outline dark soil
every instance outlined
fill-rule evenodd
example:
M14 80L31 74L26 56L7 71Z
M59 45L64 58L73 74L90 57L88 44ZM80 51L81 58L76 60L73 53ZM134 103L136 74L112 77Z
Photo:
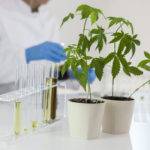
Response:
M135 100L129 97L125 97L113 96L105 96L101 98L104 98L102 99L110 100L123 101L132 101Z
M104 103L104 101L102 101L94 99L90 100L91 99L79 98L73 98L75 99L70 99L69 101L77 103L82 103L95 104Z

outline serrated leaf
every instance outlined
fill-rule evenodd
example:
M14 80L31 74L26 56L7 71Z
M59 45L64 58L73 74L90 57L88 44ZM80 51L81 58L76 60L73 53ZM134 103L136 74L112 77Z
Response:
M63 26L65 22L66 22L70 19L73 19L74 18L74 14L73 13L69 13L66 17L65 16L61 24L61 28Z
M89 43L89 47L91 47L97 40L97 36L93 36L92 38L91 36Z
M131 44L128 44L128 46L127 44L123 53L123 56L127 55L130 51L132 49Z
M76 11L79 12L81 12L81 19L85 19L90 18L92 24L96 22L99 18L99 15L103 13L101 10L90 6L86 4L83 4L79 6Z
M134 43L132 43L131 45L132 49L131 47L132 53L132 55L130 59L132 59L135 54L136 50L136 47Z
M113 34L114 38L110 41L110 43L114 43L120 41L121 39L124 35L124 33L122 32L117 32Z
M120 62L117 56L115 56L114 59L112 69L112 77L115 79L118 74L119 74L120 70Z
M144 54L146 58L150 59L150 53L149 53L145 51Z
M99 58L96 58L92 60L91 67L94 68L95 68L95 73L97 77L99 80L100 82L103 76L103 72L105 64L103 59Z
M136 75L142 75L143 73L141 70L136 67L132 66L130 66L129 69L130 73Z
M123 68L124 73L128 75L129 77L130 75L129 67L131 65L128 63L124 57L119 55L120 56L118 56Z
M113 61L113 57L114 58L116 54L113 52L109 54L108 55L104 60L105 65L106 64L110 62L112 59Z
M122 25L120 24L125 25L131 29L132 35L134 32L133 26L131 22L124 18L118 17L108 17L109 23L109 28L115 25L119 25L117 24Z
M99 17L98 18L98 13L93 11L90 16L91 22L93 24L97 21Z
M150 60L144 60L140 62L138 66L139 67L144 69L148 71L150 71ZM149 65L148 66L148 64L149 64Z
M91 7L85 4L83 4L79 6L78 7L76 11L79 12L81 12L82 19L88 18L90 16L91 12Z
M87 37L88 36L86 36L82 34L79 35L80 37L78 42L78 46L79 50L82 50L78 52L84 54L86 50L86 49L90 49L90 45L91 47L90 42Z
M96 42L97 42L96 50L97 49L98 49L100 53L103 48L105 42L106 44L107 41L106 36L104 32L105 30L101 27L97 26L97 28L92 29L90 32L92 37L91 37L90 41L90 45L91 45Z

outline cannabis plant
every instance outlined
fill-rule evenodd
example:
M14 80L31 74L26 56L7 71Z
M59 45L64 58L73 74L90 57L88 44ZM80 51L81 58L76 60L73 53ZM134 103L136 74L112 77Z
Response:
M111 39L109 43L112 47L111 50L112 50L104 59L105 65L111 62L112 60L112 97L114 94L114 86L115 80L121 69L127 76L137 75L141 75L144 73L136 66L132 65L132 59L134 56L136 52L137 48L140 44L140 42L138 39L138 35L134 33L134 29L132 23L126 19L125 18L117 17L109 17L107 18L108 22L108 30L111 30L113 27L113 32L110 33Z
M112 97L114 93L114 86L115 80L117 76L122 69L124 73L129 76L134 75L141 75L144 73L136 66L132 65L132 59L135 54L137 46L139 46L140 42L138 39L138 35L134 33L134 29L132 23L126 19L119 17L106 17L101 9L96 8L83 4L77 7L76 11L72 13L72 12L67 15L63 20L61 26L68 21L80 17L81 22L83 25L82 33L79 34L79 37L77 42L69 45L65 50L67 54L67 59L63 67L62 71L62 75L70 68L71 68L75 77L86 91L87 91L91 94L91 90L90 85L88 81L88 71L90 68L94 68L97 77L100 81L102 79L104 67L110 63L112 64L112 73L111 71L112 77ZM101 52L106 49L104 46L110 44L109 54L106 56L102 56ZM98 51L98 57L93 57L89 55L89 51L96 50ZM107 26L102 25L107 23ZM109 42L108 39L112 39ZM79 67L81 69L79 72Z
M96 48L99 52L103 49L103 45L106 44L107 39L106 38L105 31L102 27L98 25L98 22L103 15L103 14L102 10L86 5L80 5L76 10L74 13L70 13L64 18L61 26L66 22L71 19L78 18L79 16L82 24L83 24L82 31L79 35L78 41L75 43L71 44L65 49L67 54L67 59L62 69L62 75L71 67L73 74L75 77L79 82L84 89L89 92L91 99L91 90L90 85L88 81L88 72L90 68L95 68L95 70L97 77L98 77L100 81L102 77L102 72L103 64L102 60L99 58L94 58L89 55L89 51L90 52L93 45L96 44ZM91 24L88 26L89 22Z

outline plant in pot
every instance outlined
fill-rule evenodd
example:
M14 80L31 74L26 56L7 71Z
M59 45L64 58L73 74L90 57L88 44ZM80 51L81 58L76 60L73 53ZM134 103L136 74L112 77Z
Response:
M133 26L131 22L123 18L119 17L109 17L107 18L108 24L108 28L110 35L110 40L109 44L112 50L104 59L104 64L106 65L110 63L111 64L112 88L112 93L110 96L106 96L102 97L107 103L105 109L104 118L103 122L102 127L103 132L105 132L113 134L117 134L128 133L129 131L132 119L134 107L134 99L132 98L132 94L128 97L122 97L115 95L114 89L115 81L118 75L123 72L126 75L130 77L135 76L139 76L143 74L143 73L139 68L139 66L137 66L133 65L132 57L133 58L134 57L137 50L137 46L139 46L140 42L137 37L139 37L134 33L134 29ZM128 84L130 87L129 83Z
M71 44L66 48L65 48L67 56L67 59L62 68L61 73L62 71L62 76L67 70L71 68L72 71L75 78L76 78L87 93L87 97L85 98L78 98L70 99L68 102L68 113L70 132L71 136L86 139L90 139L95 138L99 136L102 122L105 105L105 102L101 100L96 99L92 99L91 88L88 78L89 71L93 68L98 68L99 65L102 66L101 60L91 56L89 53L91 51L94 44L97 44L97 48L100 52L102 49L105 42L106 44L106 38L104 34L104 29L103 29L97 25L98 22L103 15L103 12L99 9L84 4L79 6L78 6L75 12L73 13L69 13L63 20L62 25L69 20L74 19L79 17L79 18L83 24L83 26L82 33L79 34L79 38L77 42L73 44ZM100 70L96 70L96 74L99 79L101 79L102 75L101 74L101 68ZM95 36L95 32L97 33Z

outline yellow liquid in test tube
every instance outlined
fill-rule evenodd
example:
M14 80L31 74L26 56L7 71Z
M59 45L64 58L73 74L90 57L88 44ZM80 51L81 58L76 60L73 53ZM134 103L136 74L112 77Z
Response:
M38 127L38 121L32 121L32 128L35 129Z
M17 101L19 102L15 102L15 116L14 125L14 129L15 135L19 135L21 132L21 104L22 106L21 102Z

